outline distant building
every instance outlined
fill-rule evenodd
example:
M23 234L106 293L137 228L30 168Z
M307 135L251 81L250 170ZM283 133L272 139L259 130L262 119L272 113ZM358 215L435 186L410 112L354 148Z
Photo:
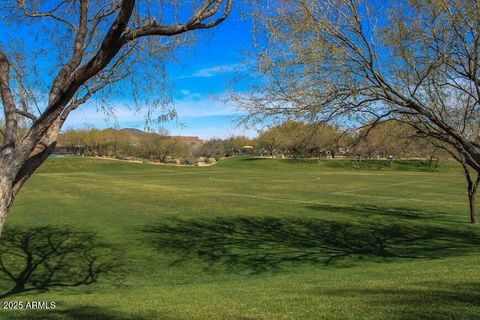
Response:
M252 146L242 146L244 147L240 148L240 152L238 152L242 155L252 155L254 152L254 147Z
M182 141L188 143L198 143L203 141L197 136L169 136L169 138L176 140Z

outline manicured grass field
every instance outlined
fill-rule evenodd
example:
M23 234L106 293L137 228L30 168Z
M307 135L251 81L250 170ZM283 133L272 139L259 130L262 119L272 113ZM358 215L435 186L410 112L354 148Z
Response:
M391 168L384 162L366 162L360 170L348 161L304 161L239 158L225 160L212 167L173 167L80 158L55 158L48 161L28 183L17 199L1 241L4 265L0 267L0 288L5 301L55 301L56 310L0 310L0 319L217 319L254 320L273 319L478 319L480 315L480 228L469 226L463 176L457 168L444 166L435 172L417 162L395 162ZM13 291L15 283L6 272L10 272L24 287Z

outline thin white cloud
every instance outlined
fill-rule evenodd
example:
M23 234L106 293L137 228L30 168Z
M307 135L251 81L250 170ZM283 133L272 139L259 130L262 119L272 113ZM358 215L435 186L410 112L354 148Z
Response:
M181 97L174 100L175 110L177 114L179 123L184 123L188 126L185 128L176 128L174 122L164 124L174 133L190 135L197 135L203 138L220 137L225 137L238 131L243 131L236 128L232 120L236 115L240 115L235 106L232 104L222 102L226 96L222 95L215 99L209 96L191 92L183 89ZM95 101L91 101L72 113L67 120L64 128L92 126L102 128L114 126L118 124L119 127L130 127L134 122L140 129L145 122L147 111L146 109L141 109L137 111L133 108L128 108L129 103L120 101L112 104L112 109L115 115L108 117L102 112L97 110ZM212 117L219 117L219 121L223 121L212 127L211 120ZM225 120L220 120L223 116Z
M97 109L97 104L92 100L71 113L67 119L64 127L74 126L75 127L90 125L97 127L114 126L118 120L119 123L123 120L136 121L141 121L145 119L145 112L136 112L127 107L127 103L117 103L111 106L110 107L114 115L108 115Z
M219 65L207 68L201 69L189 75L181 76L177 79L196 78L207 78L214 77L219 75L237 72L245 71L247 67L246 64L240 63L236 63L234 64L229 64Z

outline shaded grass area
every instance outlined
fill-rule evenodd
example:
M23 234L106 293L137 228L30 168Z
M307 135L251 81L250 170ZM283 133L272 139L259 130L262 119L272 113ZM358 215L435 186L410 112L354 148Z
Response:
M479 287L480 235L478 228L469 226L462 174L454 166L431 172L421 169L421 164L407 161L408 170L396 167L377 170L373 168L353 169L351 163L334 160L329 162L238 158L222 161L216 166L204 168L158 166L79 158L49 159L19 196L0 242L0 289L6 301L56 301L56 310L0 310L0 319L339 319L476 319L480 313Z
M172 318L162 316L152 312L148 315L143 316L143 315L129 313L129 314L106 308L102 308L94 306L85 305L81 305L73 308L60 310L43 310L35 312L29 311L21 311L16 314L10 314L11 318L8 319L15 319L54 320L58 319L77 320L95 319L108 320L127 320L136 319L140 320L157 319L163 319L168 320Z
M109 246L98 241L92 232L76 231L67 226L63 228L44 226L42 227L26 228L14 227L7 230L0 239L0 276L3 285L10 283L6 291L0 294L0 299L32 291L37 292L44 292L57 287L74 287L93 284L101 277L111 274L114 270L118 273L121 256Z
M397 261L401 259L437 258L460 255L477 248L480 243L480 236L473 231L459 232L459 230L427 225L414 225L384 222L376 223L353 223L313 219L260 217L250 218L237 217L233 218L218 218L206 220L187 220L173 219L166 223L146 226L143 230L148 236L151 244L157 250L180 256L174 263L183 263L198 257L211 267L215 264L225 265L229 272L245 270L251 273L257 273L278 269L285 265L295 266L303 263L316 264L327 266L348 258L353 258L346 261L369 259L380 262L385 261Z

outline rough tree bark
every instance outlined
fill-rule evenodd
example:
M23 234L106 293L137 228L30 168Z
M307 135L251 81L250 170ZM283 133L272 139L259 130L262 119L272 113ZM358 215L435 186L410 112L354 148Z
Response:
M474 224L478 224L478 220L476 204L476 188L473 190L469 188L468 196L469 198L469 206L471 223Z
M466 164L464 162L463 164L463 168L467 183L467 194L469 202L470 220L472 224L478 224L478 217L476 203L476 198L477 194L478 186L480 183L480 174L476 173L477 176L474 180Z
M2 173L2 175L0 178L0 234L4 225L11 202L11 190L10 186L12 182Z

